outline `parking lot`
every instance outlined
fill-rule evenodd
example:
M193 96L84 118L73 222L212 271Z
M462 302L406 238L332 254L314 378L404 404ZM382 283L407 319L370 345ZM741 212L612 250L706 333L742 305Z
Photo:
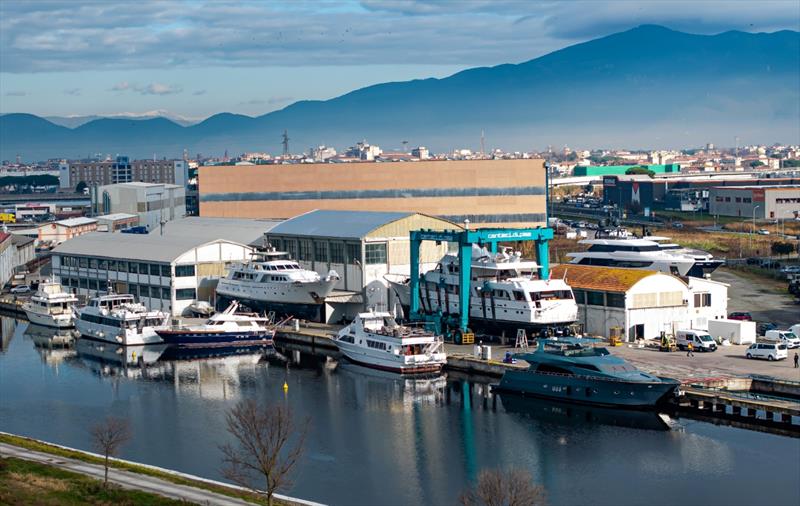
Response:
M719 269L712 274L713 280L729 284L728 297L728 312L741 311L749 312L756 322L772 322L780 329L785 329L800 322L800 307L792 297L785 292L779 292L780 287L784 289L786 284L782 281L763 279L758 279L727 269Z

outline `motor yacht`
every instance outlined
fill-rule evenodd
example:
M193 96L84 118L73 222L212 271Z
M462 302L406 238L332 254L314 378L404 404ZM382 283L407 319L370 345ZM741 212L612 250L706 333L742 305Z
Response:
M79 300L70 293L65 291L60 283L48 280L39 284L37 292L23 305L23 309L29 321L35 324L49 327L62 328L73 328L75 316L74 306Z
M199 325L181 326L156 329L156 333L168 344L183 347L214 347L238 345L250 345L265 344L272 345L275 329L271 328L268 319L255 313L238 313L239 303L234 301L223 311L212 316L203 324Z
M520 329L534 332L564 330L577 319L577 307L571 287L562 279L542 280L537 275L539 266L536 262L522 259L521 254L508 249L494 254L474 244L472 256L469 313L471 325L514 332ZM449 254L443 257L435 268L423 275L420 284L420 307L426 312L460 313L459 302L459 259L457 255ZM403 306L410 306L410 285L408 276L394 275L384 276L397 294Z
M640 408L652 407L674 395L681 383L674 379L654 376L640 370L619 357L611 355L607 348L595 346L592 339L562 338L558 339L540 339L535 352L518 354L514 357L526 361L530 366L526 369L507 369L496 390L505 391L577 403Z
M232 264L224 278L220 279L216 289L218 308L226 307L236 300L256 311L275 311L280 314L285 314L312 320L318 319L324 299L331 294L340 277L335 271L331 271L324 277L314 271L303 269L298 262L284 258L288 255L283 252L272 251L264 253L257 253L250 262Z
M88 305L78 310L75 321L75 326L82 336L125 346L129 346L161 343L162 339L156 334L156 329L168 325L169 314L159 311L152 311L142 304L137 302L134 296L129 294L115 294L110 286L106 294L93 298Z
M404 374L411 373L438 373L446 362L442 336L437 336L421 327L404 326L397 323L391 313L370 311L363 313L359 313L353 322L339 331L334 340L335 345L346 358L357 364L376 369Z

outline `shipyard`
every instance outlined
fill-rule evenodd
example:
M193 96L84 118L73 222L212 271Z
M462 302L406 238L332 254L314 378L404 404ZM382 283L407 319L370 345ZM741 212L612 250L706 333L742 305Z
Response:
M0 3L0 504L367 506L792 506L800 504L800 34L800 5L792 2L732 2L505 2L344 0L332 2L57 1Z

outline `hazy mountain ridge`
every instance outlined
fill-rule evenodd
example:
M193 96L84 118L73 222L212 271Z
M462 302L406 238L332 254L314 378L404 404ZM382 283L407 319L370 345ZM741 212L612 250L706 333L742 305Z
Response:
M364 139L391 149L405 140L440 151L458 147L477 147L481 129L486 132L487 145L511 150L540 148L546 145L652 147L692 146L708 142L731 146L736 135L744 142L800 142L800 32L759 33L727 32L713 36L694 35L649 25L568 47L523 63L468 69L446 78L375 84L326 101L298 101L283 109L255 118L226 112L185 128L167 119L98 119L69 130L35 116L10 114L0 117L0 157L7 160L20 152L26 160L60 156L85 156L88 152L125 153L136 157L179 156L186 147L190 153L222 154L253 150L279 152L282 130L289 130L291 151L299 152L319 143L342 147Z

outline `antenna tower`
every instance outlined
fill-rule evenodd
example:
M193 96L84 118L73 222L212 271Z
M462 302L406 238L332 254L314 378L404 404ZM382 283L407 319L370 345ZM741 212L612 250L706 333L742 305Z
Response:
M283 152L283 156L285 157L289 155L289 143L290 137L289 139L287 130L284 130L282 137Z

